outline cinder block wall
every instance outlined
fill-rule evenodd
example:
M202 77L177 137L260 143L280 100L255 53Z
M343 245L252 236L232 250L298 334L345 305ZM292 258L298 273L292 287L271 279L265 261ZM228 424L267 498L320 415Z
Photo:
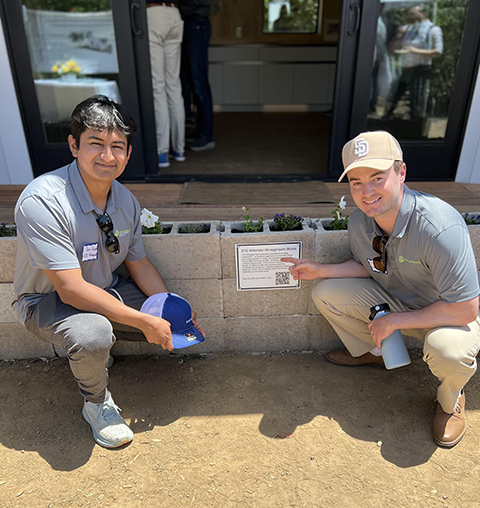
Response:
M185 353L195 353L235 351L252 352L281 351L326 351L341 344L331 327L315 308L310 295L315 281L302 281L300 289L251 291L236 291L235 244L302 241L303 257L324 263L344 261L350 257L347 232L325 231L320 223L325 219L306 219L303 231L273 232L267 223L261 233L231 233L237 223L212 221L210 232L205 234L178 234L178 228L185 223L173 223L171 233L164 235L144 235L144 244L148 257L160 271L170 290L186 298L196 312L207 336L205 342L183 351ZM11 306L13 299L13 281L16 247L16 238L0 238L0 359L4 360L64 356L64 352L34 337L19 324ZM137 354L159 354L164 351L157 345L118 341L112 351L114 355ZM480 226L469 226L478 265L480 252Z

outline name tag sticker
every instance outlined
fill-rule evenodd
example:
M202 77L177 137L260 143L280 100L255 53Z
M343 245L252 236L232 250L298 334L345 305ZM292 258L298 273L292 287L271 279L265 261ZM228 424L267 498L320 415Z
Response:
M88 244L84 245L82 255L82 262L90 261L99 259L98 258L98 246L99 246L98 242L96 243Z

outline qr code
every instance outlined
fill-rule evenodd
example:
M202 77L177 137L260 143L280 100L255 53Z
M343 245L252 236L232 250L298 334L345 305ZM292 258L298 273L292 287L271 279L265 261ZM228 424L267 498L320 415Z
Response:
M288 285L290 282L290 273L288 272L276 272L275 275L275 285Z

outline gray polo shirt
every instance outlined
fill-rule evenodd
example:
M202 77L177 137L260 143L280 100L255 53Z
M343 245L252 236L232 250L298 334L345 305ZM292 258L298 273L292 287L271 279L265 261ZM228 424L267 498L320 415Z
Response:
M106 235L96 223L97 214L101 215L103 211L96 208L74 161L72 164L38 177L27 186L18 199L15 211L15 219L17 227L17 249L16 268L14 280L15 300L14 306L20 320L24 322L28 314L28 307L49 293L53 292L54 288L43 270L60 270L81 268L83 279L105 290L117 279L113 273L125 260L138 261L145 257L141 234L140 215L140 207L134 195L117 181L113 181L108 199L106 211L111 218L114 226L114 232L120 242L120 254L109 253L105 247Z
M357 209L349 219L350 246L354 259L362 264L376 281L391 294L400 300L411 309L423 308L439 300L451 303L465 301L476 297L480 293L476 265L468 229L461 215L452 207L435 196L411 190L405 185L404 198L395 225L393 233L388 240L386 247L388 258L386 275L375 269L371 260L379 254L373 250L372 243L374 236L382 234L375 221Z

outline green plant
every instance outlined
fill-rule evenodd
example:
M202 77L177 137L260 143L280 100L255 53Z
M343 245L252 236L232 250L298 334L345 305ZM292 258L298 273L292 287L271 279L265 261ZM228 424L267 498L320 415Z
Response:
M300 230L302 227L303 218L299 216L295 216L291 214L287 216L284 212L280 214L275 214L273 218L274 224L271 229L275 231Z
M0 237L15 237L16 235L16 226L12 225L6 225L5 223L1 223L0 226Z
M335 217L324 229L331 230L343 230L348 229L348 220L349 216L347 215L343 218L342 212L346 206L346 201L344 200L345 196L342 196L338 204L331 214Z
M479 215L475 215L464 212L464 213L461 214L464 220L467 225L479 225L480 223L480 213Z
M245 231L248 232L259 232L263 230L263 225L265 221L266 220L262 217L261 216L257 222L253 222L248 212L250 208L242 207L242 209L245 213L244 217L245 223Z
M210 224L205 224L193 225L189 224L191 225L184 225L179 227L178 232L178 233L183 234L195 234L206 233L210 232Z
M164 233L164 229L161 222L159 221L159 217L154 214L150 211L148 209L144 208L141 213L140 220L142 228L142 234L160 234Z
M319 9L319 0L290 0L290 13L288 17L288 31L302 33L315 33L317 30L317 24ZM264 32L268 32L269 21L268 18L270 0L264 0L264 8L263 12L264 22Z

